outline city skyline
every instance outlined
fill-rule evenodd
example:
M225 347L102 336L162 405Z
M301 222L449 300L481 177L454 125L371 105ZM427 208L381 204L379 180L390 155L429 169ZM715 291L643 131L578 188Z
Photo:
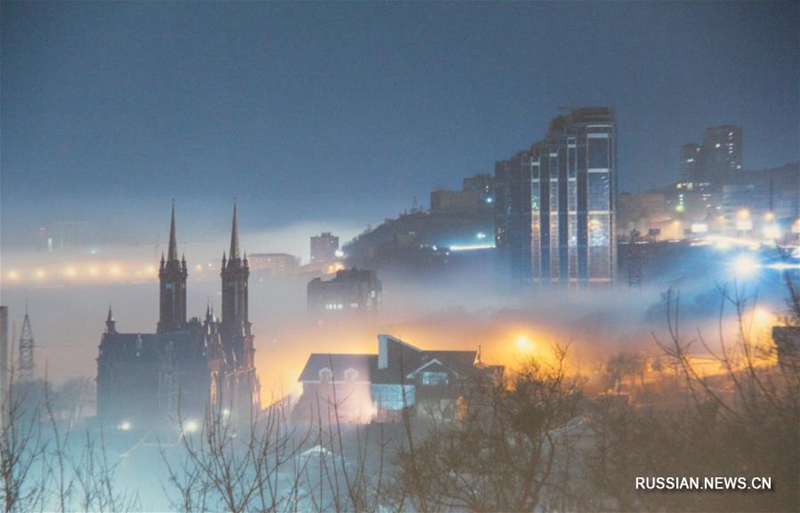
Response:
M2 145L2 243L5 251L38 226L61 220L105 221L122 236L158 236L164 207L173 196L195 222L185 227L188 237L206 232L237 196L249 212L244 230L279 227L295 221L333 220L365 225L396 215L436 187L456 188L464 177L492 171L495 162L543 137L545 124L566 106L610 105L617 114L620 192L663 186L679 178L681 145L700 138L706 127L732 123L745 129L745 169L764 169L797 160L798 48L789 43L798 33L798 13L791 2L778 3L634 4L198 4L189 9L181 3L71 4L3 4Z

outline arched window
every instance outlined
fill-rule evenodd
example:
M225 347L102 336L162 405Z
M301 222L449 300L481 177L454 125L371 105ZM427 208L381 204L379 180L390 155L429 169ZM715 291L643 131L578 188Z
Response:
M211 374L210 397L210 403L212 406L216 406L218 401L218 382L217 373L215 372Z
M331 381L333 376L332 370L327 368L322 368L319 372L320 381L324 383L327 382Z

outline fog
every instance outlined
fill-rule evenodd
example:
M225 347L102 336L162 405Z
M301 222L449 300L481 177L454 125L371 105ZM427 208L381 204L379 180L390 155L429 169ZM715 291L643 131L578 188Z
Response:
M378 273L384 287L379 314L362 318L320 323L307 316L306 285L316 274L308 271L279 277L255 270L250 277L250 318L255 336L256 364L261 379L263 404L294 390L305 361L312 352L377 353L377 334L386 332L424 349L481 350L483 362L509 365L528 356L543 357L554 343L570 344L573 367L589 375L599 370L607 357L620 349L646 353L657 350L654 338L668 338L665 292L670 289L679 294L684 335L695 339L700 332L717 338L722 288L739 291L772 318L783 311L784 291L778 271L765 269L754 279L736 282L727 263L729 255L701 247L663 268L657 263L645 267L642 286L629 288L623 279L621 284L581 291L536 289L513 293L493 286L494 274L485 268L447 270L422 280L398 271ZM76 376L95 377L97 349L110 305L120 332L154 333L158 315L157 265L165 244L103 247L93 254L3 252L2 304L7 305L16 341L27 304L36 343L37 375L59 383ZM187 316L202 317L209 303L221 314L219 260L229 246L228 235L220 233L206 240L183 242L178 222L179 252L185 253L189 269ZM325 230L340 236L342 243L359 232L355 226L307 223L265 232L241 232L241 249L249 253L286 252L308 261L308 238Z

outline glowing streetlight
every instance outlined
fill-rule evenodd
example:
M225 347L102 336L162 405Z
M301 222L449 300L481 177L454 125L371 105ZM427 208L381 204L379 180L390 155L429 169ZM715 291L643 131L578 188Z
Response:
M777 225L773 224L764 227L763 231L764 235L767 239L778 239L781 237L781 233L780 229Z
M760 266L759 262L751 254L741 254L733 260L732 264L735 275L740 278L745 278L750 277L756 274Z
M516 343L516 349L523 353L530 353L534 351L535 347L532 341L527 337L522 335L517 338Z
M198 431L200 426L198 421L193 419L188 419L184 425L184 432L189 433L194 433Z

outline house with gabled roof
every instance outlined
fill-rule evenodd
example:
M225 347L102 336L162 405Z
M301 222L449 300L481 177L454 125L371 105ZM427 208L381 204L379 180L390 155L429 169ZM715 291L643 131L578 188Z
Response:
M378 336L378 354L311 353L298 381L303 385L303 392L293 412L293 417L297 422L327 423L332 421L355 423L399 421L405 411L439 420L456 419L458 399L464 395L464 388L481 376L489 376L498 369L481 364L479 351L459 351L423 350L390 335L382 334Z

